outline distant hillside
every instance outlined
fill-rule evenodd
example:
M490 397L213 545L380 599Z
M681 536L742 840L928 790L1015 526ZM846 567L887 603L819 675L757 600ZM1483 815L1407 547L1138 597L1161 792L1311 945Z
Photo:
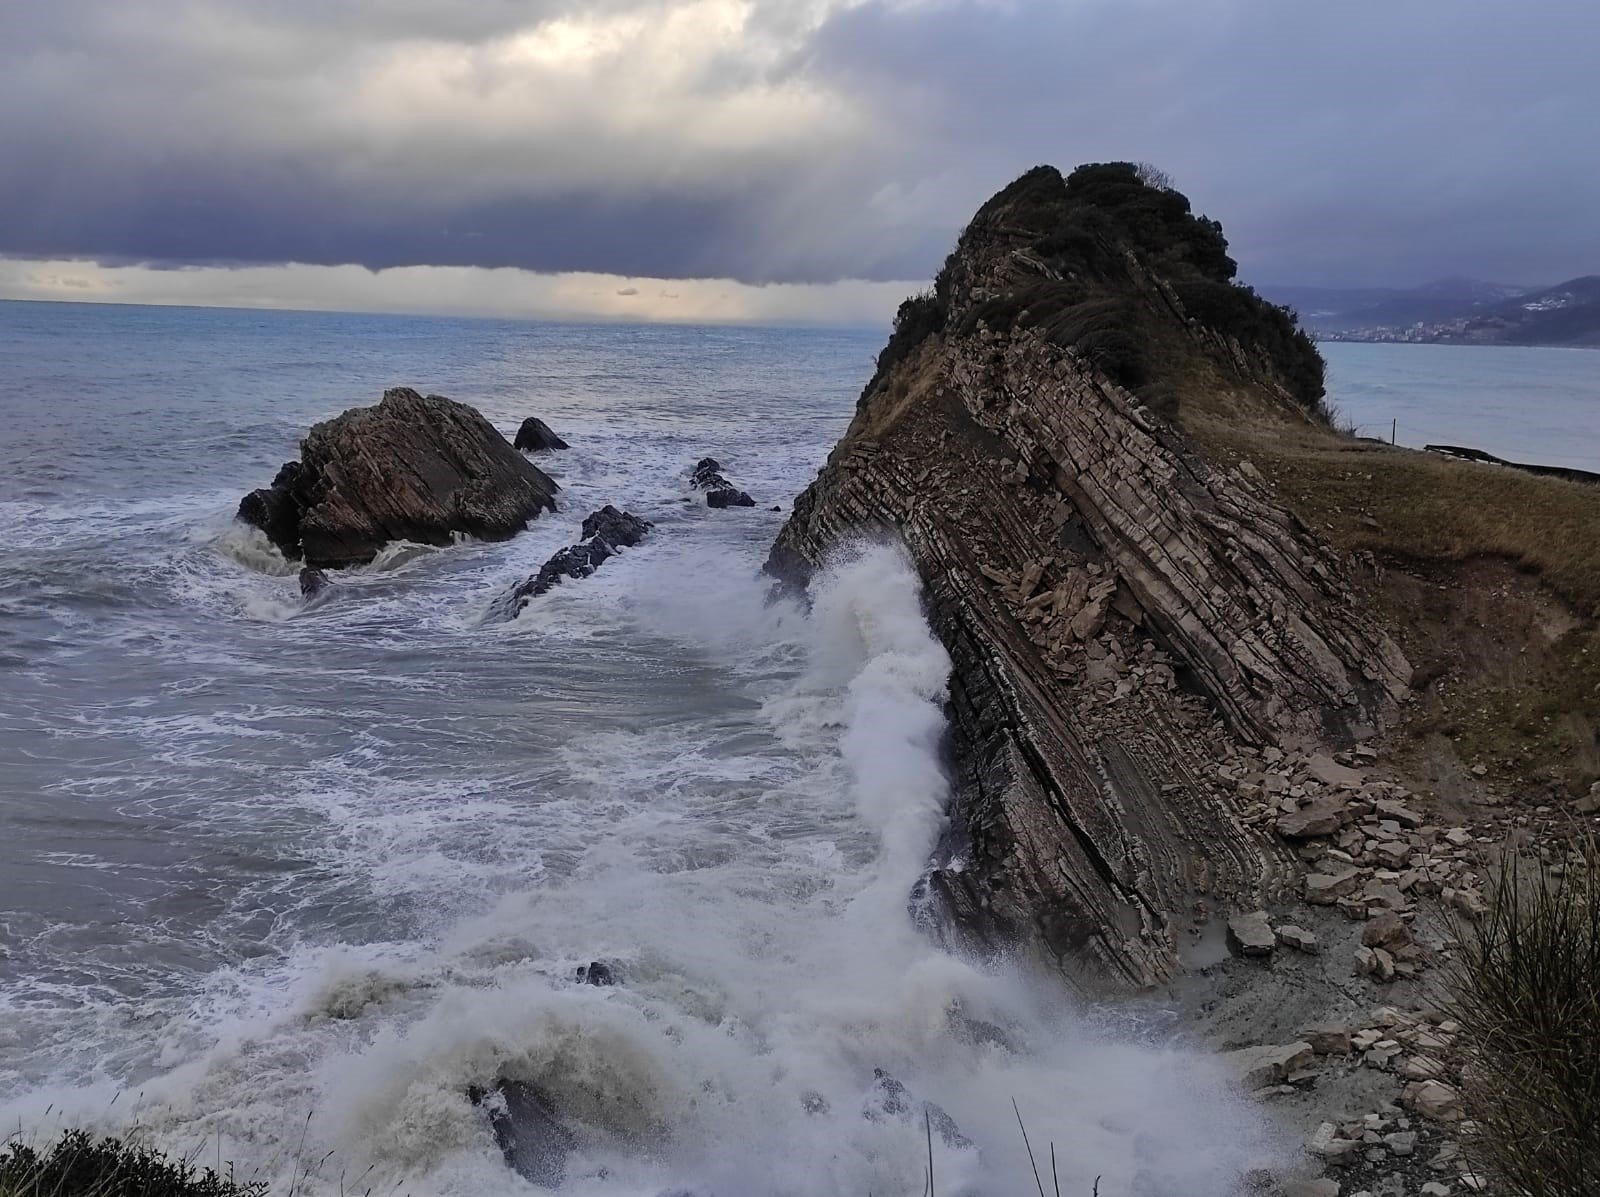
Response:
M1261 288L1271 300L1293 307L1299 314L1303 325L1317 334L1406 327L1419 323L1432 324L1477 314L1521 295L1524 289L1470 278L1450 278L1408 289L1382 288L1345 289L1304 287Z
M1443 280L1413 289L1332 289L1285 287L1265 289L1271 299L1296 309L1304 325L1321 339L1357 341L1568 346L1600 346L1600 276L1584 276L1544 289L1525 289L1468 279Z

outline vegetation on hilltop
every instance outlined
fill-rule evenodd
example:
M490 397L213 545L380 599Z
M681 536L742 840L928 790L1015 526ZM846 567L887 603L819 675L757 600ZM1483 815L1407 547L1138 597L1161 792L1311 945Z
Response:
M897 314L893 334L879 359L877 380L929 336L949 328L968 334L981 325L999 331L1034 328L1053 342L1086 356L1110 377L1170 414L1175 406L1179 380L1197 354L1220 358L1219 346L1233 339L1263 362L1305 412L1325 421L1322 359L1290 310L1273 305L1234 280L1238 271L1219 223L1193 213L1189 200L1146 166L1117 162L1081 166L1065 178L1051 166L1033 168L998 193L979 210L929 291L907 299ZM1014 258L1031 259L1030 268L1000 280L972 275L992 263L982 250L999 241ZM1218 334L1218 345L1188 334L1180 315Z

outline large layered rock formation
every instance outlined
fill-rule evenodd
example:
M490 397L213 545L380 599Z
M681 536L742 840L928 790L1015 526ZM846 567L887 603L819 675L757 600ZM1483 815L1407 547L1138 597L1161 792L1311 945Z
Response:
M1409 665L1395 643L1352 604L1342 561L1277 501L1251 465L1216 466L1197 453L1172 418L1200 376L1252 411L1307 425L1321 421L1321 361L1287 316L1236 285L1219 227L1191 215L1183 196L1143 184L1130 166L1087 167L1067 179L1048 167L1031 172L983 206L928 294L906 302L850 429L780 535L769 565L782 576L802 577L843 540L889 533L906 544L923 578L932 625L952 654L953 835L932 887L964 934L994 946L1033 949L1088 983L1151 984L1177 967L1179 932L1201 907L1255 907L1299 880L1294 858L1241 817L1241 787L1216 766L1242 748L1268 754L1350 745L1392 726L1408 696Z
M285 464L270 487L254 491L241 501L239 518L262 529L285 556L318 567L343 567L371 561L386 543L403 540L445 546L457 532L493 541L511 537L542 511L555 511L556 483L524 458L475 408L438 396L424 397L410 388L389 389L376 406L349 410L334 419L314 426L302 442L300 461Z

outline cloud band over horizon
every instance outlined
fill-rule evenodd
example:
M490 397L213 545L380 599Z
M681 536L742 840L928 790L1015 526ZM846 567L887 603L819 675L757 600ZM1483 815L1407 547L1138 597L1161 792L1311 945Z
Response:
M1531 0L1523 4L1353 0L1339 7L1261 0L461 0L447 6L412 0L146 0L15 0L0 9L1 256L38 262L91 261L97 271L146 265L511 268L550 277L723 280L722 286L894 283L930 277L975 206L1026 167L1117 158L1154 161L1226 229L1248 280L1323 285L1406 285L1458 273L1532 284L1600 270L1600 138L1592 47L1600 42L1600 7L1587 0ZM338 292L352 281L331 273L320 283ZM15 294L22 267L0 273Z

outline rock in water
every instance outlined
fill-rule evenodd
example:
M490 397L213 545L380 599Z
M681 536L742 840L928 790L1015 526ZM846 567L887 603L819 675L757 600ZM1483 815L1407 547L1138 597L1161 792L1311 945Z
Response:
M728 485L727 481L720 475L721 465L716 459L708 457L700 460L693 469L691 473L691 483L698 489L709 489L716 486L724 486Z
M747 493L732 487L723 487L706 492L707 507L718 509L733 507L755 507L755 500Z
M307 566L300 571L298 578L299 589L303 598L309 599L313 598L325 590L330 584L326 574L320 569L313 566Z
M756 504L752 496L733 486L721 473L720 463L715 459L707 457L700 460L691 472L691 484L697 489L705 491L707 507L719 509L737 506L752 507Z
M407 387L388 390L378 405L350 410L311 429L302 443L301 461L285 464L270 487L253 492L240 503L239 518L262 529L285 556L318 567L343 567L371 561L387 543L403 540L443 546L458 532L488 540L509 539L542 511L555 511L556 483L521 456L477 410L439 396L424 397Z
M554 554L536 573L496 603L496 613L503 618L512 618L533 598L545 593L564 578L582 578L590 575L620 547L633 547L653 528L654 524L608 505L585 518L582 525L583 540Z
M543 421L536 417L529 417L523 421L514 439L514 449L537 452L568 449L570 445L561 438Z
M508 1165L527 1180L550 1189L559 1188L564 1180L566 1159L575 1146L575 1138L559 1119L552 1105L534 1086L521 1081L498 1079L491 1091L476 1086L467 1093L474 1104L486 1109L496 1141Z

